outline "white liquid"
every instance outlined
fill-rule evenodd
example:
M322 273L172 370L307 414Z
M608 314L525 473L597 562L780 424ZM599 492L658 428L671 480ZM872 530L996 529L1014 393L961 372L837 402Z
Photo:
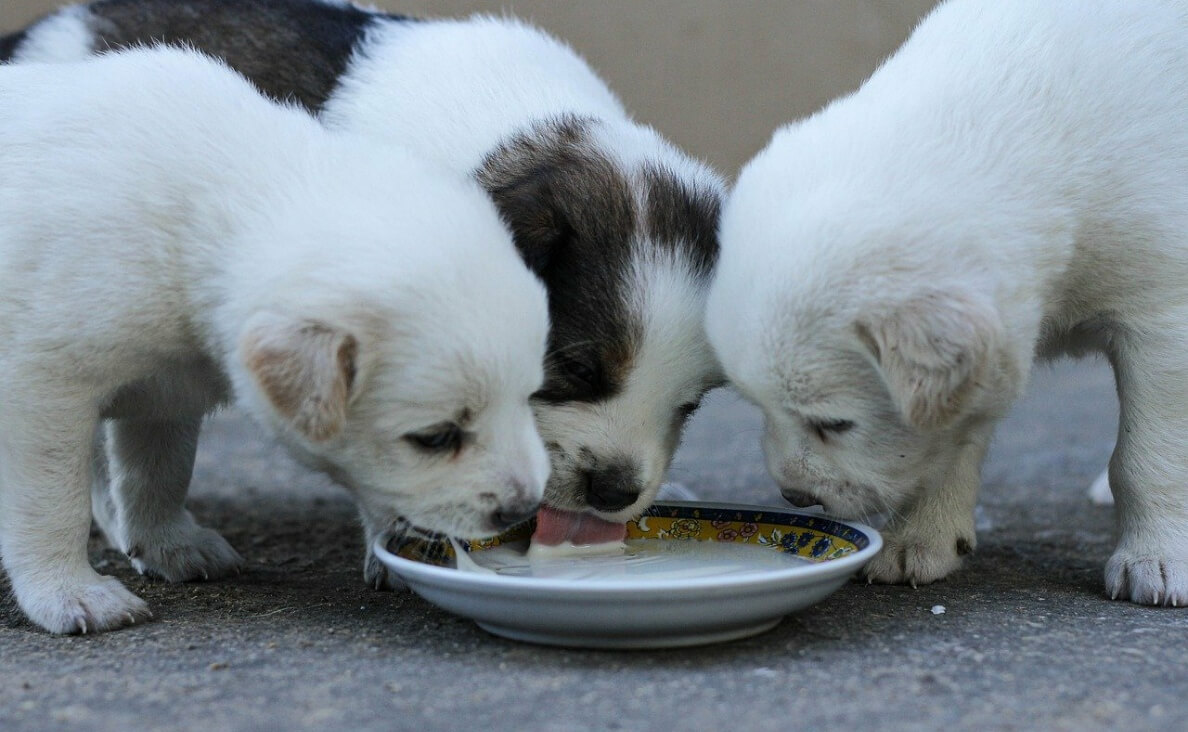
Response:
M550 561L559 560L591 555L622 555L626 550L625 542L621 541L578 545L566 541L556 545L548 545L537 543L531 543L527 551L527 559L531 562Z
M524 546L506 545L471 554L458 564L458 570L497 574L507 576L576 580L599 579L684 579L762 574L812 562L782 551L762 546L704 541L665 541L641 539L626 542L621 552L613 554L601 553L553 558L526 553Z
M456 569L460 571L487 574L495 574L494 570L481 566L474 562L469 553L462 548L458 541L451 537L447 538L454 551Z

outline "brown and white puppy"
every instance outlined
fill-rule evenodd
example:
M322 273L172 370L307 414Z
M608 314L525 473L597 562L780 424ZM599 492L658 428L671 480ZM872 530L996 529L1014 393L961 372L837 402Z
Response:
M704 297L718 250L716 230L723 184L714 173L629 117L619 100L576 53L542 31L507 17L417 21L320 0L100 0L63 10L0 43L14 61L75 59L108 48L160 41L190 45L224 59L273 97L294 100L315 112L326 125L405 144L479 180L492 195L523 256L548 288L551 323L545 386L535 400L540 429L551 454L552 472L545 501L560 510L546 514L563 534L584 523L621 522L645 509L654 499L685 423L704 393L722 380L703 330ZM386 582L382 567L370 559L364 568L369 582ZM367 521L369 538L385 528Z

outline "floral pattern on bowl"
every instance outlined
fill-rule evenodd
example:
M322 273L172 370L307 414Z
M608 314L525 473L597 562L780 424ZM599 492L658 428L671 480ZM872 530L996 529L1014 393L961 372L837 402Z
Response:
M824 561L843 557L865 548L870 542L865 534L828 518L776 510L766 511L674 504L656 504L638 519L627 524L627 539L690 540L754 544L793 554L814 561Z
M695 503L662 503L651 506L640 518L627 523L627 540L710 541L751 544L789 553L816 562L838 559L866 548L871 541L866 534L827 517L778 510L742 509ZM450 543L440 537L409 535L390 546L389 550L401 557L438 566L449 567L454 565L454 550ZM522 543L529 540L535 528L535 519L531 519L495 537L459 542L467 552L484 551L507 543Z

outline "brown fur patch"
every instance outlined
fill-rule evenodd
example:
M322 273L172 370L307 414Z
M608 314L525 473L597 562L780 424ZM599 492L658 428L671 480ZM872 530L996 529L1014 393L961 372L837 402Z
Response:
M588 141L589 129L596 121L567 116L540 123L505 142L488 156L475 175L489 192L514 236L515 243L526 263L539 275L548 290L551 326L545 386L537 396L549 402L595 401L612 397L621 387L637 348L640 327L630 311L625 279L635 247L639 245L641 217L627 174Z
M298 431L314 442L327 441L340 431L345 421L349 397L354 384L358 345L356 339L348 333L314 321L302 321L289 324L269 324L248 329L242 340L245 364L275 409Z
M719 249L717 231L721 202L717 191L695 189L670 171L649 165L643 172L647 193L647 205L645 215L645 228L650 239L660 245L687 253L685 258L693 264L697 275L708 277L718 257Z
M12 34L0 36L0 62L4 62L10 60L15 53L17 48L23 41L26 35L24 31L20 31Z
M354 6L284 0L102 0L89 6L96 39L95 52L154 43L192 47L223 60L251 81L266 95L280 101L295 101L311 111L318 111L330 96L363 38L377 23L409 20L403 17L361 9Z

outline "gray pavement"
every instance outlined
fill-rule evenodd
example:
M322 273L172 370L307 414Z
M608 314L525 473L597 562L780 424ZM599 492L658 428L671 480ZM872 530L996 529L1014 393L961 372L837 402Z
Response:
M943 582L917 589L853 584L762 636L722 645L657 652L599 652L552 649L501 640L406 593L373 593L360 580L361 543L350 503L339 490L296 467L233 414L211 420L199 458L191 504L201 521L220 529L249 560L249 571L230 581L169 585L137 577L120 555L93 543L92 559L151 602L157 620L140 627L93 637L51 637L28 625L9 600L0 605L0 729L558 729L910 729L1188 729L1188 611L1144 608L1105 599L1101 574L1112 545L1112 509L1090 505L1084 490L1109 457L1116 411L1109 372L1092 362L1039 370L1027 397L1001 429L986 468L979 549L963 572ZM693 423L671 476L707 499L776 504L780 499L760 460L756 412L727 391L714 395Z

